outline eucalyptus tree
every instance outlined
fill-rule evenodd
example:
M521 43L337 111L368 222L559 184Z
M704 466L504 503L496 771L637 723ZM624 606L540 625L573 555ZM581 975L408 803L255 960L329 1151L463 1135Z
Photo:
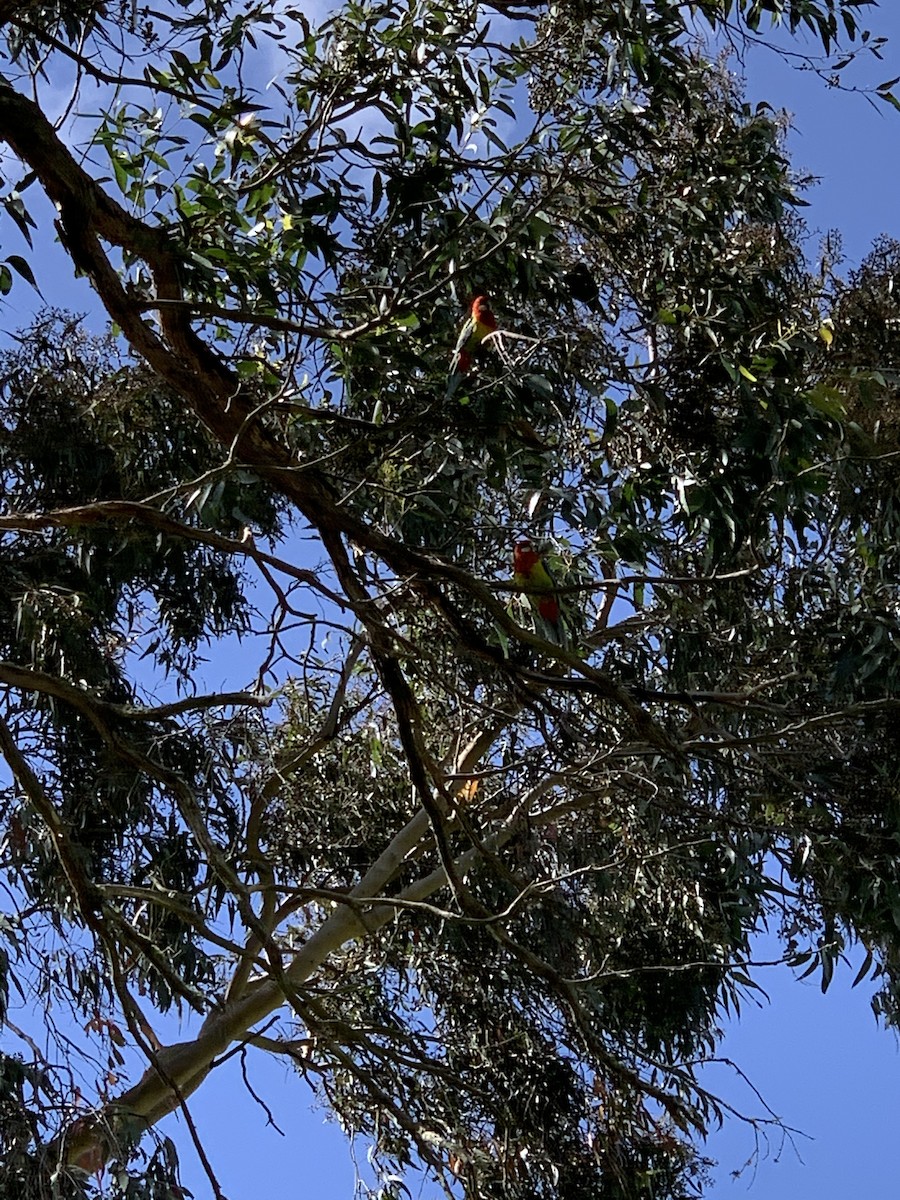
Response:
M289 6L186 0L153 10L126 4L2 2L0 109L7 246L0 289L48 288L61 263L89 280L110 331L54 309L40 312L3 355L0 572L4 865L3 969L7 1047L0 1062L2 1195L180 1197L173 1146L155 1132L235 1049L285 1057L372 1152L381 1196L398 1195L420 1173L450 1196L671 1199L703 1192L702 1139L726 1108L700 1071L754 979L752 937L764 925L781 933L785 963L831 978L848 941L864 944L886 1019L897 1018L898 439L894 243L886 240L846 279L832 253L810 267L780 120L769 105L752 109L703 41L812 30L826 54L880 47L857 23L862 0L741 0L573 5L350 2L318 21ZM548 643L510 569L513 544L527 537L545 553L564 612L565 644ZM490 296L499 324L461 384L446 387L455 331L474 295ZM188 1038L164 1044L171 1012L187 1021Z

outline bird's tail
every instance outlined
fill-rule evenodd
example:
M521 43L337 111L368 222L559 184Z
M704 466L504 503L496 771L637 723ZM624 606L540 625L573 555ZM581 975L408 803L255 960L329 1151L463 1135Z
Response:
M450 370L447 387L445 394L445 400L451 399L470 370L472 363L471 354L464 348L454 355Z
M455 394L465 376L466 372L454 371L448 378L447 386L445 392L445 401L449 401Z
M547 641L565 650L568 645L568 635L561 616L553 622L535 611L534 616L536 632Z

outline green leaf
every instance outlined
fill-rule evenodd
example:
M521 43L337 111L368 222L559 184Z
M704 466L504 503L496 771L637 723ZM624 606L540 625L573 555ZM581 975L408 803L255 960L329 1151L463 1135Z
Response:
M6 259L7 263L38 292L40 291L30 266L26 260L19 255L11 254Z
M871 951L867 948L866 954L863 962L851 986L855 988L866 978L873 964L874 957Z

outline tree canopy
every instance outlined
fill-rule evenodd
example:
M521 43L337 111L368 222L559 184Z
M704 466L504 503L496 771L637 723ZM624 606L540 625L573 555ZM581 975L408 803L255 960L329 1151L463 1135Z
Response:
M5 913L0 919L0 1197L181 1200L174 1147L156 1131L235 1049L284 1057L372 1153L378 1196L407 1195L418 1183L470 1200L675 1200L704 1193L704 1138L728 1108L702 1074L726 1020L756 986L752 941L764 928L781 939L784 963L830 982L849 944L863 945L884 1020L900 1021L900 602L899 243L884 237L859 267L844 272L836 239L811 247L776 107L748 105L721 48L770 36L812 35L833 82L856 54L880 55L872 0L609 0L604 4L350 0L322 16L252 0L170 0L153 9L123 2L0 0L3 292L48 294L59 265L88 279L106 321L45 307L7 343L0 378L0 748L8 769L0 794ZM550 569L563 618L553 639L532 604L547 586L513 578L513 546L528 539ZM474 296L488 297L498 323L451 389L447 377L458 329ZM184 1018L190 1036L166 1045L171 1013ZM890 80L871 90L896 108Z

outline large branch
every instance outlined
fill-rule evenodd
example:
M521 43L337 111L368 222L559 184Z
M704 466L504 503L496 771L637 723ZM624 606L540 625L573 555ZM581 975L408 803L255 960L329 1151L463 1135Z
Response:
M252 540L238 540L209 529L187 524L148 503L122 500L106 500L46 511L14 512L0 515L0 530L35 531L51 528L79 529L96 525L128 526L134 523L148 526L171 537L198 543L217 551L250 559L260 566L268 566L310 587L339 608L344 605L344 598L326 586L315 572L259 549Z
M91 1121L80 1121L66 1136L63 1158L70 1164L96 1166L112 1154L117 1115L125 1118L132 1133L136 1122L148 1128L179 1107L205 1080L214 1062L235 1042L247 1040L253 1029L285 1005L291 993L307 982L330 956L357 939L377 932L395 919L397 909L405 904L421 904L448 885L447 871L439 865L388 899L384 893L431 831L431 821L422 808L401 829L349 895L296 954L282 979L261 981L208 1017L196 1039L164 1047L157 1054L155 1063L136 1084ZM524 823L533 819L532 806L561 780L548 776L532 789L485 842L485 846L461 852L453 867L460 874L472 869L483 850L495 851L509 841ZM488 747L478 738L462 752L455 766L461 775L470 772ZM546 819L552 819L557 813L552 809ZM508 914L497 914L500 921Z
M349 510L332 490L324 474L312 464L300 461L258 420L259 396L243 387L238 377L192 328L193 306L184 303L180 282L181 249L168 228L148 225L131 215L82 168L37 105L0 78L0 137L35 173L60 213L59 226L64 243L76 267L89 277L103 306L131 345L163 380L183 396L220 443L280 490L316 528L346 535L383 559L398 573L451 583L469 592L511 636L521 637L545 649L548 645L513 623L492 590L456 564L410 548L378 531ZM160 307L160 335L143 314L144 304L128 294L102 244L115 246L144 261L154 281L157 300L178 302Z
M75 159L36 103L16 92L6 81L0 81L0 137L36 174L59 213L58 231L76 267L89 277L110 318L119 325L130 344L171 387L183 396L218 440L282 489L314 525L325 523L367 541L368 527L341 507L319 472L299 464L256 417L259 398L242 387L239 379L192 329L190 308L163 308L160 319L161 337L142 314L141 306L126 290L104 247L104 242L144 261L152 275L158 299L181 301L180 250L168 229L139 221L109 196Z
M103 246L104 241L144 260L153 278L158 299L182 302L179 247L168 229L139 221L111 198L75 159L38 106L0 80L0 137L37 175L50 199L58 206L62 236L75 265L90 278L111 319L119 325L130 344L171 387L183 396L219 442L279 489L320 533L349 537L383 559L400 575L453 584L468 592L509 636L534 646L586 681L590 688L625 711L638 731L665 753L675 757L677 750L624 687L571 652L555 648L515 623L491 588L456 564L410 548L385 535L352 513L333 492L326 478L314 465L301 462L257 419L259 397L243 388L239 379L191 327L191 308L180 303L160 309L161 337L144 318L141 304L127 293ZM503 670L509 668L500 651L479 645ZM438 609L444 606L436 588L429 597ZM456 629L467 641L477 643L467 629ZM368 625L366 609L356 614Z
M286 1004L286 996L309 980L328 958L350 942L377 931L394 919L394 908L388 905L362 913L365 901L379 896L399 871L405 859L431 830L426 814L420 810L395 837L348 898L348 903L335 911L297 953L282 980L266 979L208 1017L196 1039L162 1048L156 1055L156 1062L136 1084L91 1121L81 1121L67 1134L62 1156L68 1164L93 1168L113 1154L118 1117L123 1117L132 1132L137 1124L149 1128L176 1108L205 1080L215 1059L237 1041L244 1040L253 1028ZM422 900L446 885L446 874L438 869L415 889L415 899Z
M59 231L76 267L89 277L105 309L134 349L167 384L179 393L225 448L277 487L319 532L336 559L342 538L349 536L388 563L397 573L423 581L429 600L465 641L502 670L513 670L496 649L485 644L442 598L442 585L465 589L506 633L556 658L562 669L579 675L589 689L619 705L647 738L668 750L667 742L624 688L571 653L551 646L514 623L492 589L459 566L407 547L372 528L342 504L317 466L297 460L257 417L259 397L241 386L240 380L196 332L179 283L180 248L169 228L144 224L111 198L75 159L37 105L0 80L0 137L35 173L59 212ZM391 906L366 907L389 887L409 855L436 831L424 808L398 833L347 900L328 917L279 977L251 984L208 1017L196 1039L159 1049L149 1070L139 1082L92 1121L82 1122L69 1132L63 1153L69 1164L94 1166L114 1149L106 1129L115 1130L117 1113L147 1128L174 1109L202 1083L216 1058L279 1008L341 947L394 919ZM145 263L154 281L160 316L159 330L147 320L141 304L127 293L107 251L114 246ZM385 663L390 664L389 630L377 608L350 594L347 602L366 626ZM414 898L421 900L445 885L455 866L446 854L442 867L420 882ZM435 781L424 773L419 783L422 800ZM27 688L37 683L34 676L8 681ZM422 765L421 747L410 744L408 754Z

